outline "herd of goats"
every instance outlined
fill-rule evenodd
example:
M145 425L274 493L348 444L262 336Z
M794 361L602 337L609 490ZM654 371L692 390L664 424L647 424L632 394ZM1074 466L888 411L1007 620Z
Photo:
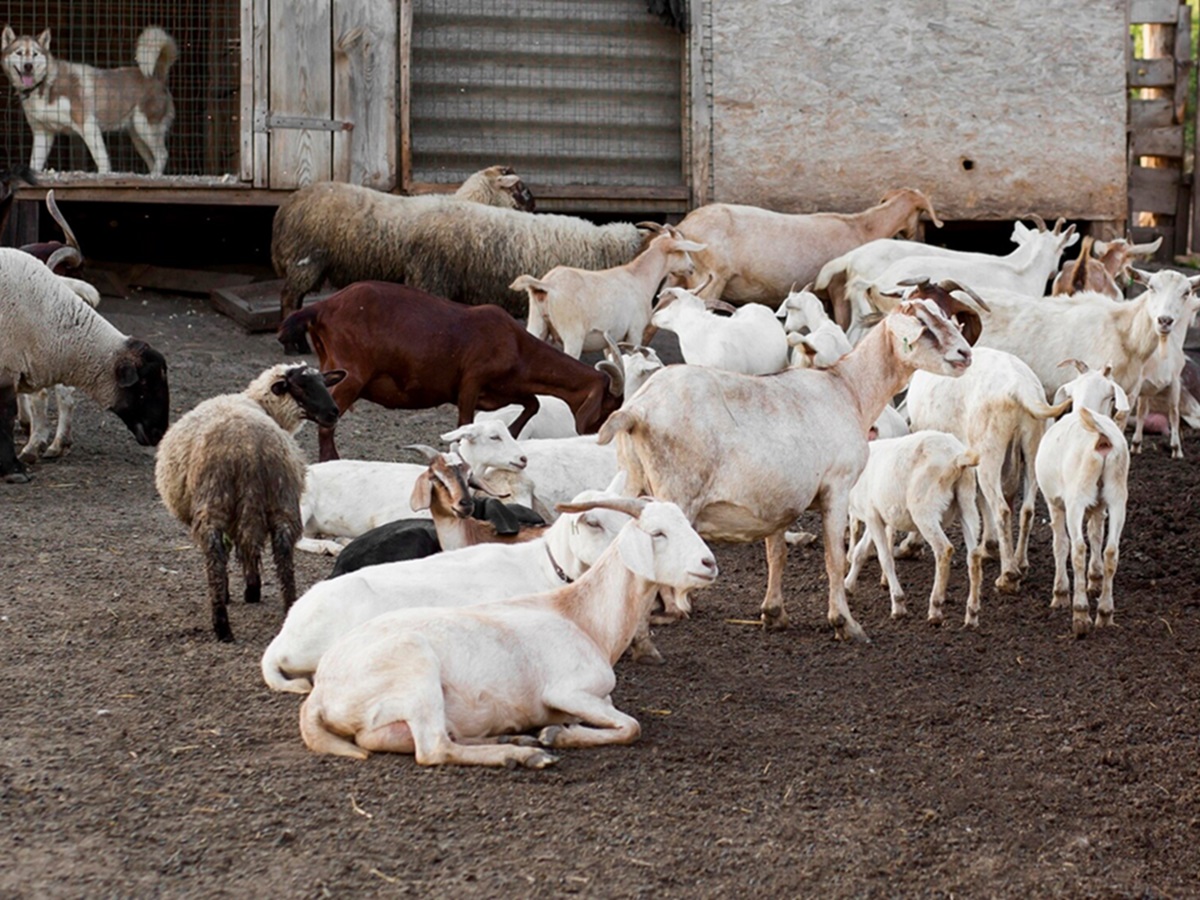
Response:
M829 587L828 619L840 639L868 640L846 600L873 548L898 617L907 613L893 558L928 542L936 567L927 618L941 623L954 546L944 529L957 524L967 556L966 626L978 625L984 561L995 547L998 591L1015 592L1028 570L1028 543L1039 489L1050 512L1055 563L1052 606L1070 606L1076 636L1110 624L1131 452L1138 453L1148 415L1165 423L1173 457L1181 457L1179 418L1200 426L1200 381L1183 351L1200 277L1132 267L1157 246L1094 240L1034 216L1015 223L1008 255L951 251L916 240L923 219L941 227L929 198L915 189L894 190L862 213L787 214L721 202L697 208L676 225L612 223L535 212L533 198L513 170L496 166L475 174L453 195L397 196L334 182L302 188L282 204L273 222L272 261L283 282L279 339L288 352L314 353L319 365L276 363L241 392L207 399L170 425L166 361L152 346L120 332L93 310L100 297L79 275L83 259L50 194L46 201L68 241L0 250L0 478L28 482L28 463L67 451L75 387L120 416L141 444L157 445L156 489L203 553L216 637L230 642L228 550L242 562L246 601L260 600L263 545L270 544L287 614L261 662L270 689L308 694L299 712L302 738L313 751L362 758L374 751L413 753L420 764L549 765L553 749L634 742L640 724L611 703L618 657L659 659L648 625L688 615L692 593L718 578L709 542L765 542L769 577L760 615L766 629L787 627L781 582L789 543L822 540ZM360 398L391 408L457 407L446 453L417 444L425 464L339 459L333 436L340 417ZM294 549L336 554L333 574L296 598ZM664 366L649 344L658 329L676 334L684 364ZM320 461L309 465L293 436L306 419L317 423ZM819 537L790 530L808 509L822 513ZM340 291L304 307L303 297L329 280ZM58 391L58 428L51 438L46 392ZM20 422L30 434L19 453L13 435ZM604 354L594 366L579 361L586 350ZM13 199L5 181L0 225Z

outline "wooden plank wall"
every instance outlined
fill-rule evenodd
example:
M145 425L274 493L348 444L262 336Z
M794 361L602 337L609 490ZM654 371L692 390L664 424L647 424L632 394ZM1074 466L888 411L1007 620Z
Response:
M269 111L270 115L330 120L332 116L331 0L311 0L296 4L288 0L270 0ZM332 135L328 130L279 128L269 131L269 184L273 189L298 187L331 178Z
M1148 242L1161 235L1164 239L1158 258L1165 262L1188 252L1193 188L1185 169L1184 121L1191 59L1190 8L1183 0L1130 0L1130 25L1147 25L1146 49L1142 58L1130 53L1128 85L1138 93L1129 100L1129 220L1132 237L1136 242Z

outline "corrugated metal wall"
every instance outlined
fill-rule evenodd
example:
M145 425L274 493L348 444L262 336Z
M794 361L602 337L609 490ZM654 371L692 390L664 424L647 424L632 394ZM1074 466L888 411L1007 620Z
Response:
M544 185L667 187L684 185L682 104L684 38L649 15L644 0L413 0L410 111L413 182L457 183L479 168L498 163L513 165L527 181Z

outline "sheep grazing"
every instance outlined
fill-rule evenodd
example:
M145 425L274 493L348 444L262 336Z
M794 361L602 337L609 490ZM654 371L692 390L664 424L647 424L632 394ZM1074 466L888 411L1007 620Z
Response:
M514 280L509 288L529 294L527 330L542 340L554 339L569 356L578 359L583 350L603 350L607 342L629 341L637 344L648 343L653 334L648 331L655 291L668 278L686 278L695 271L690 254L705 249L703 245L684 239L674 228L650 225L658 233L638 256L623 265L597 271L559 265L538 278L525 274Z
M1132 244L1122 238L1107 242L1095 241L1090 237L1085 237L1078 257L1073 261L1066 263L1053 282L1051 295L1070 295L1090 291L1102 294L1114 300L1124 300L1123 284L1133 277L1132 262L1134 258L1153 255L1161 245L1162 237L1148 244Z
M458 407L458 426L470 424L477 410L494 410L515 402L524 409L509 427L517 434L538 409L537 394L551 394L565 400L574 413L578 432L591 434L622 401L624 379L616 349L593 369L529 334L513 318L494 306L468 307L406 286L380 282L360 282L292 314L280 326L279 339L286 348L306 350L310 339L323 369L344 368L348 376L333 388L333 395L342 413L360 398L388 408L421 409L454 402ZM319 429L320 461L337 458L333 426Z
M903 591L896 573L892 550L894 532L899 529L919 531L935 552L936 572L929 600L928 621L941 625L954 547L942 529L956 518L961 522L964 544L968 554L969 586L964 625L978 626L983 551L979 544L979 516L975 501L974 469L980 457L952 435L937 431L918 431L903 437L871 441L868 463L849 494L849 514L853 523L865 523L863 538L854 546L854 527L851 532L850 568L845 580L846 591L852 593L872 542L891 593L891 617L898 618L907 615Z
M520 765L538 769L558 761L545 748L585 747L633 743L641 732L637 720L613 707L611 696L616 681L613 667L647 614L660 585L689 589L712 583L718 571L710 550L673 504L626 499L593 501L571 506L566 512L608 506L633 514L612 545L580 579L550 592L468 607L408 609L383 615L342 636L320 659L312 692L301 707L300 730L306 745L315 752L365 759L371 752L413 753L418 765ZM535 741L519 735L532 727L542 727Z
M78 296L69 281L53 274L42 262L17 249L0 248L0 479L16 483L30 480L25 464L18 458L12 435L17 412L16 395L62 384L77 387L105 408L117 414L142 445L156 445L163 436L169 422L169 393L165 357L144 342L122 334Z
M336 420L337 409L327 389L345 375L338 371L321 374L309 366L279 364L261 373L242 393L222 395L203 401L170 428L160 444L155 471L156 486L166 508L190 530L194 541L204 554L214 631L221 642L234 640L228 617L227 543L236 549L243 566L246 602L258 602L261 597L260 561L263 544L269 537L286 612L296 598L292 553L301 532L299 501L305 483L305 461L293 437L306 419L323 425Z
M721 203L705 205L689 213L678 226L683 235L709 247L695 256L697 272L691 287L711 273L715 278L701 294L739 304L754 301L775 304L788 293L791 285L811 283L827 261L869 241L901 234L910 238L916 236L921 214L925 213L936 226L941 227L928 196L917 190L906 188L887 192L878 205L857 213L786 214L755 207Z
M671 366L654 376L624 408L612 414L598 435L601 444L615 440L627 492L675 501L705 539L744 542L766 539L769 574L761 618L768 629L787 627L781 586L787 551L784 533L812 505L822 511L826 569L829 581L829 620L839 638L867 639L864 631L851 615L844 591L846 526L849 491L868 460L868 429L917 368L958 376L968 368L981 325L977 312L951 296L938 304L928 301L904 302L830 369L790 369L771 376L748 376L703 367ZM962 329L947 316L958 317Z
M272 690L305 693L312 689L311 678L323 653L342 635L359 625L385 613L420 606L446 607L476 604L547 591L577 580L601 555L629 519L625 513L604 508L562 515L539 539L519 544L482 544L421 559L373 566L312 586L289 611L281 630L262 656L262 674ZM610 496L599 492L584 492L574 499L579 502Z
M686 363L717 368L749 375L776 373L787 367L788 360L788 340L780 322L768 307L758 304L749 304L735 310L718 300L704 300L698 294L682 288L667 288L662 291L651 321L654 327L673 332L678 336L681 355ZM732 310L732 316L720 316L708 309L714 306L725 306Z
M491 206L460 196L429 195L401 197L343 184L324 182L298 190L281 205L273 223L272 262L285 281L280 304L284 316L300 307L304 295L318 287L326 277L337 287L368 279L400 282L462 303L497 303L517 317L526 313L507 286L522 273L548 271L558 264L598 270L626 264L643 250L654 232L625 222L600 225L572 216L535 214L512 202ZM463 253L463 239L469 237L471 252ZM479 199L503 198L494 192Z
M1093 401L1081 391L1075 391L1073 410L1048 429L1036 458L1036 479L1049 508L1055 560L1055 574L1052 607L1066 606L1069 598L1073 612L1073 632L1083 638L1092 628L1088 595L1098 596L1095 627L1111 626L1113 615L1113 582L1118 563L1120 538L1126 517L1129 455L1121 425L1103 413L1085 405ZM1068 548L1074 576L1074 589L1072 593L1067 573ZM1108 538L1104 542L1106 517Z
M281 292L281 319L302 306L304 295L319 288L326 279L338 288L360 280L402 281L429 289L407 258L412 231L426 216L453 218L456 210L491 207L533 211L533 199L519 177L508 167L494 166L471 175L455 195L400 196L342 182L318 182L295 191L278 208L272 226L271 258L275 271L285 282Z

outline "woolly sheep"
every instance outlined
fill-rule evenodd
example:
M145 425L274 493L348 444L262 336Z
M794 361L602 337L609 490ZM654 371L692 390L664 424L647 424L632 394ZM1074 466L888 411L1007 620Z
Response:
M299 504L305 480L305 460L293 437L306 419L323 424L337 418L337 409L327 389L345 375L337 370L321 374L310 366L278 364L262 372L242 393L222 395L203 401L170 428L160 444L155 474L156 487L167 509L190 529L194 541L204 554L214 630L219 641L234 640L228 619L227 543L236 549L243 566L246 603L261 600L260 564L262 545L269 536L286 612L296 598L292 550L302 531Z
M610 268L632 260L644 247L651 232L623 222L600 226L579 218L488 206L453 197L431 195L400 197L343 184L324 182L300 189L281 205L273 223L272 262L285 281L280 304L284 317L299 307L305 294L317 288L326 276L336 287L367 279L400 282L435 295L470 304L497 303L515 316L524 316L526 304L507 287L522 273L545 272L559 264L588 269Z
M142 445L156 445L165 433L169 419L169 393L165 358L144 342L122 334L78 296L69 281L55 275L39 260L19 250L4 247L0 252L0 479L17 482L29 481L25 466L17 457L12 435L17 411L16 393L26 393L60 384L78 387L103 407L117 414Z

